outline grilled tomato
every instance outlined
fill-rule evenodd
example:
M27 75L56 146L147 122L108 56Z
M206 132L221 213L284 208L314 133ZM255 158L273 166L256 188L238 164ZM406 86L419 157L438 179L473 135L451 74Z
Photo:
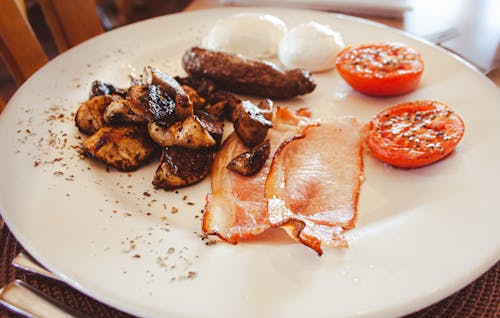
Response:
M433 163L447 156L461 140L464 132L464 124L462 120L449 106L437 101L414 101L400 104L383 111L370 121L367 142L369 148L374 156L380 160L395 167L406 168L416 168Z
M383 43L381 44L368 44L355 47L347 47L338 53L336 60L336 66L337 70L344 80L352 87L362 93L374 96L392 96L407 93L415 89L418 85L424 66L421 56L415 49L410 48L398 43Z

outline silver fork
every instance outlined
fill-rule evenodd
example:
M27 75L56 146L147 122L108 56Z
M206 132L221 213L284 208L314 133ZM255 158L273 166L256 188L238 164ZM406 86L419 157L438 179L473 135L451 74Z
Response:
M47 270L29 255L23 252L21 252L12 260L11 265L14 267L28 272L33 273L56 280L62 282L61 278L53 273Z
M65 304L57 300L37 289L27 284L20 280L15 280L0 289L0 303L12 311L27 317L40 318L44 317L51 318L74 317L81 318L88 317ZM12 262L13 266L29 272L34 273L60 281L62 281L59 277L44 268L40 265L27 254L22 252L16 256Z

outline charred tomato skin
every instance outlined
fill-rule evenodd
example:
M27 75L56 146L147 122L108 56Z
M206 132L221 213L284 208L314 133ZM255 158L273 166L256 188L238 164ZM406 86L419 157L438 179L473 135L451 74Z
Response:
M403 103L386 109L373 118L368 125L369 129L367 139L367 144L372 154L378 159L390 165L401 168L416 168L428 165L440 160L450 154L461 140L463 136L465 128L463 120L446 104L436 101L421 100Z
M376 96L393 96L408 93L416 89L420 81L424 68L423 60L419 52L414 49L398 43L382 43L378 44L368 44L345 48L339 52L336 58L336 69L343 79L353 88L358 91L367 95Z

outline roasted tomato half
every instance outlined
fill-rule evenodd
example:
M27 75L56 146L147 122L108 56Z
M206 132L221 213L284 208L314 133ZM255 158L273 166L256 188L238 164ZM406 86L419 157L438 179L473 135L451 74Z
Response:
M420 54L414 49L410 48L398 43L385 43L381 44L369 44L352 47L347 47L338 53L336 60L336 66L337 70L344 80L352 87L362 93L375 96L389 96L398 95L410 92L417 87L424 69L423 61Z
M462 120L449 106L437 101L414 101L397 105L383 111L370 121L367 143L373 155L380 160L393 166L404 168L415 168L427 165L437 161L448 155L460 141L464 133L464 124Z

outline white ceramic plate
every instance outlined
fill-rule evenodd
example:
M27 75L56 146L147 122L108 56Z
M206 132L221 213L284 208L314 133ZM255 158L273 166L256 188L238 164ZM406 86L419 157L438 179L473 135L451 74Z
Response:
M168 16L131 25L95 38L57 57L28 80L12 99L0 119L0 142L2 149L0 172L0 209L7 224L25 248L44 265L81 291L117 308L140 316L163 317L284 317L397 316L417 310L441 299L469 283L495 263L500 255L500 215L497 201L499 173L497 160L500 154L499 91L494 85L468 65L441 49L397 31L361 20L327 13L278 9L251 8L204 11ZM333 72L314 75L319 87L311 94L282 104L294 107L310 106L315 117L351 114L365 121L387 107L403 101L432 98L450 104L465 121L466 134L456 151L445 160L425 168L410 170L393 169L373 159L368 153L365 157L366 182L362 186L357 227L347 234L352 246L346 250L327 249L322 257L276 230L235 246L219 242L213 246L200 238L200 221L205 195L210 189L208 180L178 192L155 191L151 184L155 163L130 174L105 169L104 165L81 159L74 148L82 139L71 121L79 103L87 98L90 84L95 78L127 87L129 71L152 64L174 75L182 73L180 58L185 49L197 44L218 18L240 11L267 12L282 18L289 26L312 20L330 25L343 34L345 42L353 44L383 41L400 41L419 50L425 59L426 68L419 88L411 94L392 98L371 98L354 92Z

